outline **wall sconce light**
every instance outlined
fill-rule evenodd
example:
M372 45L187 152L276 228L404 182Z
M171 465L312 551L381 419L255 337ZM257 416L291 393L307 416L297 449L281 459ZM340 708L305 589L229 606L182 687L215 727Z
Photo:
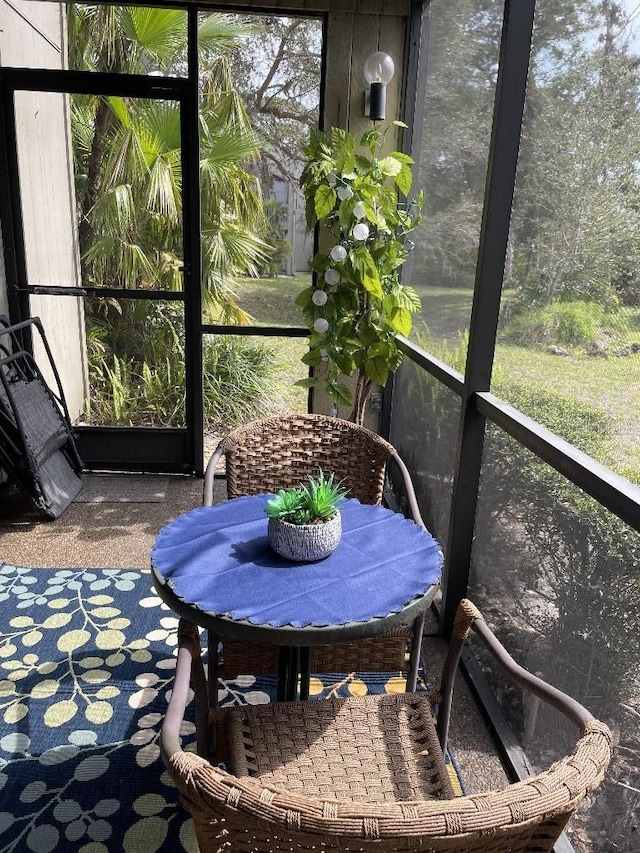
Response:
M366 80L370 85L367 115L372 121L385 120L386 96L386 87L393 77L395 68L393 60L388 54L379 51L370 55L364 63L364 75ZM365 93L365 104L367 103L366 92Z

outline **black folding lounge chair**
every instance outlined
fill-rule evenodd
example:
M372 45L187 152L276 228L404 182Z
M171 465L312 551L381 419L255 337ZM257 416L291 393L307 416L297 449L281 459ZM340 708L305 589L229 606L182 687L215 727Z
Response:
M79 475L83 466L77 451L66 402L56 366L40 320L35 318L11 326L6 317L0 317L0 467L9 479L32 503L37 509L50 519L58 518L80 491L83 485ZM34 328L39 332L57 385L55 393L48 386L32 355L22 348L21 333Z

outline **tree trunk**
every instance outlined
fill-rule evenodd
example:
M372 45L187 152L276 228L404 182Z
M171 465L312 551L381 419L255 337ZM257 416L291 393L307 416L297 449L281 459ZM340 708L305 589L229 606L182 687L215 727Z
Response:
M363 370L359 370L354 396L353 407L349 420L361 426L364 424L364 418L367 399L371 388L372 382L366 375Z
M94 122L94 134L87 166L87 188L80 209L78 229L78 236L83 283L85 282L86 270L84 256L91 243L92 231L89 214L99 195L100 182L103 159L106 149L106 138L112 122L112 114L109 106L104 99L100 97L96 111Z

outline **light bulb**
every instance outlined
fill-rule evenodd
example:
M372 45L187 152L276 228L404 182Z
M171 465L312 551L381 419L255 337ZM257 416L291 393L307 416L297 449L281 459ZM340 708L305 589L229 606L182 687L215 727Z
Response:
M364 74L366 81L370 84L377 83L388 84L393 77L395 69L393 60L388 54L379 51L370 55L364 63Z
M364 218L366 215L366 210L364 204L359 200L354 207L353 214L355 218L360 219Z

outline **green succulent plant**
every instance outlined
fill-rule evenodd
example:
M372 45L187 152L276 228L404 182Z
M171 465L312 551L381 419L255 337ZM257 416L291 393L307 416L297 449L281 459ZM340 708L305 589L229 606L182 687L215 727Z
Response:
M296 525L308 524L329 521L337 512L341 501L349 491L341 487L341 481L336 484L333 472L327 479L320 468L318 478L309 477L309 484L278 491L275 497L268 500L266 506L265 511L269 518L280 519Z

